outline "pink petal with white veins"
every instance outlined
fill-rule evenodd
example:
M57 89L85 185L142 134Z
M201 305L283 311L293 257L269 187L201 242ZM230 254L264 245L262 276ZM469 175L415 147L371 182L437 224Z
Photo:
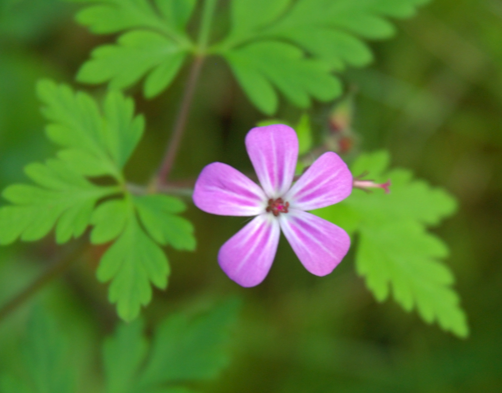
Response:
M277 198L283 196L290 187L293 180L298 154L298 141L296 133L293 129L285 125L279 124L254 128L250 130L246 137L246 148L260 182L268 198Z
M269 271L276 253L280 234L280 229L278 220L273 218L270 214L263 214L256 217L223 245L220 250L218 256L219 263L224 272L233 280L240 285L244 287L251 287L260 284L264 279Z
M312 214L299 210L290 210L290 212L285 214L280 214L279 220L282 231L305 268L311 273L318 276L323 276L332 272L334 268L338 265L347 253L350 246L350 238L346 232L341 228L331 223Z
M267 204L267 199L262 189L247 177L237 170L230 166L219 162L215 162L206 166L200 174L195 184L193 199L195 205L200 209L206 212L214 214L232 216L253 216L264 212Z
M289 202L291 207L302 210L312 210L328 206L339 202L349 196L352 190L353 179L352 175L344 161L335 153L330 152L326 152L315 161L292 187L288 193L284 196L284 200Z

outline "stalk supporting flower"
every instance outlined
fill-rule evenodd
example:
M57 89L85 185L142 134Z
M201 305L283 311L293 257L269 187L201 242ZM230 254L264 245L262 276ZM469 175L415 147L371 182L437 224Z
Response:
M350 238L344 230L333 224L307 212L337 203L349 196L352 190L353 178L347 166L336 153L328 152L319 157L293 185L295 169L298 156L298 141L295 131L286 125L273 125L251 129L246 138L246 148L259 180L261 187L237 170L225 164L217 162L208 165L203 169L196 182L193 198L195 205L208 213L230 216L257 216L221 247L218 257L220 266L229 277L242 286L251 287L260 284L268 274L277 250L281 230L306 269L313 274L323 276L333 271L347 253L350 246Z

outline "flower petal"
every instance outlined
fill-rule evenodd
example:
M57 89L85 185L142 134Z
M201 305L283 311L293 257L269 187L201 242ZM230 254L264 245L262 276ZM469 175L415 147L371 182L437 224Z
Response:
M200 209L206 212L214 214L232 216L252 216L257 215L265 211L267 199L262 189L254 182L237 170L230 166L219 162L215 162L206 166L200 174L195 184L193 199L195 205Z
M295 131L286 125L278 124L267 126L254 128L250 130L246 137L246 148L260 182L268 198L277 198L283 196L290 187L293 180L298 154L298 139Z
M251 287L260 284L264 279L269 271L276 253L280 234L280 229L278 220L273 218L270 214L263 214L256 217L223 245L220 250L218 256L219 263L224 272L233 280L240 285L244 287Z
M328 206L339 202L349 196L352 190L353 179L352 175L344 161L335 152L327 152L318 158L308 169L292 187L289 192L285 195L284 199L290 203L291 208L303 210L312 210Z
M283 232L301 262L308 271L314 275L323 276L332 272L335 267L339 264L349 250L350 244L350 238L346 232L341 228L321 218L309 213L295 209L286 214L281 214L279 218L280 225Z

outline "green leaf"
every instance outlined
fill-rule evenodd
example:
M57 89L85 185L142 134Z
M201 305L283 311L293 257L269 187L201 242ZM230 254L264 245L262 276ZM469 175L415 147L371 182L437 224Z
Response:
M360 241L356 256L358 273L366 277L366 284L380 302L389 297L390 288L397 302L401 304L406 311L411 311L415 305L424 322L432 323L435 319L443 329L452 332L461 337L467 336L468 332L465 315L459 305L459 297L450 287L454 280L451 271L439 260L448 256L448 249L437 237L426 232L424 228L418 223L402 221L381 223L377 225L363 225L360 231Z
M193 225L187 220L171 213L178 212L183 207L183 203L177 198L160 195L149 195L135 198L133 199L142 223L147 231L154 240L163 245L170 244L174 249L194 251L196 245L196 241L193 235Z
M254 104L268 114L275 112L277 104L277 99L271 85L275 86L296 106L306 108L310 106L310 96L323 101L328 101L341 94L341 86L338 80L329 74L326 64L322 62L305 58L301 50L292 45L275 41L269 41L250 44L224 54L240 84Z
M104 104L104 121L105 125L103 131L105 144L114 162L118 164L119 168L123 168L141 139L145 125L144 118L141 116L134 117L134 103L132 99L124 97L121 93L112 91L106 97Z
M169 274L169 267L167 258L160 247L146 234L139 224L135 215L133 207L129 204L127 222L123 231L102 257L97 273L98 279L103 282L111 281L109 289L109 300L113 303L117 303L118 316L129 322L138 316L141 305L146 305L150 302L152 294L150 283L161 289L165 289L167 285L167 278Z
M94 227L91 233L91 243L96 244L101 244L106 243L118 237L123 231L129 218L128 205L124 200L112 200L103 203L96 208L92 215L90 222Z
M174 78L184 62L186 55L186 49L182 48L175 42L157 33L148 31L132 31L121 36L118 41L118 45L106 45L99 47L93 51L92 58L81 67L77 76L77 80L87 83L97 84L110 81L110 87L120 89L125 88L135 83L146 74L151 71L145 82L145 95L149 98L158 94L168 86Z
M462 337L469 335L466 317L460 306L458 296L452 288L453 276L442 260L448 256L448 249L439 238L426 230L427 226L439 224L441 220L455 212L456 203L453 197L443 190L431 187L422 180L413 180L410 171L399 169L387 171L389 156L386 152L363 155L351 166L352 173L356 175L367 172L369 177L379 181L392 180L391 193L386 195L382 190L369 194L355 188L351 196L339 204L317 210L316 214L343 227L350 233L358 232L359 236L359 243L356 253L357 272L364 276L368 287L379 301L383 301L389 297L391 290L395 299L405 310L410 311L415 307L424 321L430 323L436 320L443 329Z
M234 299L223 304L215 309L210 313L195 320L190 320L184 315L173 315L159 326L154 337L151 354L139 381L139 386L142 388L168 382L198 381L216 378L223 368L227 366L229 360L224 348L229 336L229 329L235 321L240 302Z
M43 311L38 305L33 311L28 321L26 335L21 344L20 349L22 353L23 367L19 375L0 374L0 388L2 393L75 393L74 372L68 361L68 343L62 335L54 320Z
M148 349L148 345L147 341L143 335L143 324L141 319L128 324L121 324L118 328L113 337L109 337L105 342L103 346L103 359L106 383L106 393L120 393L130 391L131 386L137 379L137 372L145 358Z
M392 24L388 22L387 17L401 18L413 16L417 7L427 2L427 0L268 0L234 0L231 4L231 26L228 36L211 48L209 52L222 55L229 63L236 78L251 101L258 109L267 114L273 114L277 108L277 96L272 86L276 86L293 105L303 108L309 106L311 97L323 101L329 101L341 94L340 81L330 73L344 70L346 66L362 67L368 65L372 59L372 53L362 39L379 39L391 37L395 30ZM321 85L327 80L324 91Z
M12 205L3 206L0 210L0 244L10 244L20 237L23 241L33 241L41 239L55 226L56 232L56 242L65 243L73 237L79 237L84 232L90 221L92 210L99 199L117 192L116 188L95 186L60 160L49 160L44 164L31 164L26 167L26 172L37 185L36 186L21 184L8 186L2 194Z
M183 32L185 28L187 23L191 16L196 4L196 0L155 0L155 3L168 25L169 26L174 26L179 32Z
M143 324L139 321L120 325L113 336L106 340L103 350L106 384L106 393L191 393L195 391L179 385L188 382L212 379L218 376L228 363L226 347L229 340L229 331L235 322L240 304L234 299L225 302L207 313L194 318L189 318L182 314L174 314L163 321L155 331L152 343L148 343L142 331Z
M18 378L16 378L10 375L6 375L0 374L0 391L3 393L33 393L33 391L28 385L26 381Z
M168 244L177 249L193 250L195 246L192 223L175 214L184 211L185 205L178 198L162 195L131 196L127 194L124 199L117 199L106 201L98 206L92 214L91 221L94 227L91 233L91 243L98 244L106 243L116 239L103 256L97 272L98 278L102 282L110 281L109 298L112 303L117 303L118 315L126 321L134 320L139 313L141 306L149 303L151 299L151 284L161 289L167 288L167 279L170 271L167 258L158 244L164 245Z
M4 374L0 375L0 385L2 393L74 393L74 377L72 368L68 364L68 350L67 341L62 337L61 333L55 323L42 309L37 307L32 313L28 323L26 336L21 347L24 368L23 378Z
M43 80L37 85L38 95L45 105L42 113L52 122L47 128L47 136L54 142L66 148L59 153L59 157L70 165L72 169L86 176L99 176L108 175L112 176L119 182L123 182L122 169L140 140L144 127L144 120L142 116L134 116L134 105L132 100L115 91L109 92L106 97L102 114L92 97L82 92L74 93L67 85L56 85L53 81Z
M39 308L34 311L28 324L27 338L23 350L24 358L26 366L36 392L59 393L73 392L73 379L71 367L68 367L68 360L66 356L67 348L67 343L62 337L54 321L50 318Z
M78 13L77 19L80 23L89 27L91 31L98 34L121 33L116 44L100 46L92 52L92 59L83 64L77 76L78 81L95 84L110 82L111 87L122 89L130 86L147 75L144 84L144 93L147 98L154 97L168 87L181 68L193 44L184 30L196 4L196 0L156 0L154 4L147 0L83 0L79 2L93 4Z
M61 150L57 153L58 157L75 171L85 176L92 177L99 177L108 174L110 168L108 163L99 159L99 158L84 150L74 149L64 149L66 150Z

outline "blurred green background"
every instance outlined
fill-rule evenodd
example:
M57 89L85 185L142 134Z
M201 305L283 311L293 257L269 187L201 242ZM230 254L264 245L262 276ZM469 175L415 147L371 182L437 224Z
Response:
M272 270L264 283L253 289L240 288L227 278L217 265L216 257L219 247L244 224L244 219L212 216L190 207L187 215L194 221L199 244L195 254L170 251L172 274L167 292L156 291L151 305L143 313L150 327L174 310L196 309L233 294L242 297L245 303L230 348L234 361L217 381L199 386L202 392L491 392L502 391L502 297L499 292L502 285L502 178L502 3L498 0L434 0L413 19L397 22L399 34L390 41L371 43L376 58L371 67L347 72L343 78L352 95L355 114L352 127L358 141L356 151L391 150L394 166L406 166L433 185L445 187L460 200L460 212L435 230L452 249L447 263L457 277L456 285L471 326L471 337L463 341L422 322L415 313L407 314L391 300L379 305L356 274L351 253L333 273L323 279L307 274L286 242L282 241ZM44 124L34 90L36 80L47 76L101 96L105 87L91 88L73 82L78 66L88 57L92 48L114 37L94 36L73 21L76 6L53 0L0 0L0 187L23 179L23 165L49 156L54 149L43 135ZM106 287L95 280L95 268L102 250L91 247L72 267L0 324L0 371L21 368L18 348L31 307L40 301L50 310L72 343L72 366L78 369L80 392L94 392L100 384L99 346L118 321L114 308L107 302ZM242 142L247 131L263 118L247 101L222 61L210 59L205 64L186 133L173 176L178 179L194 179L203 166L212 161L222 161L250 173L252 169ZM147 132L127 170L131 181L146 184L159 162L167 142L187 74L186 68L168 91L152 101L145 101L138 90L130 91L147 120ZM67 250L56 247L51 236L41 242L0 248L0 305L20 291ZM313 127L320 133L327 129L330 106L318 105L311 112ZM278 116L294 123L300 118L296 109L283 104Z

